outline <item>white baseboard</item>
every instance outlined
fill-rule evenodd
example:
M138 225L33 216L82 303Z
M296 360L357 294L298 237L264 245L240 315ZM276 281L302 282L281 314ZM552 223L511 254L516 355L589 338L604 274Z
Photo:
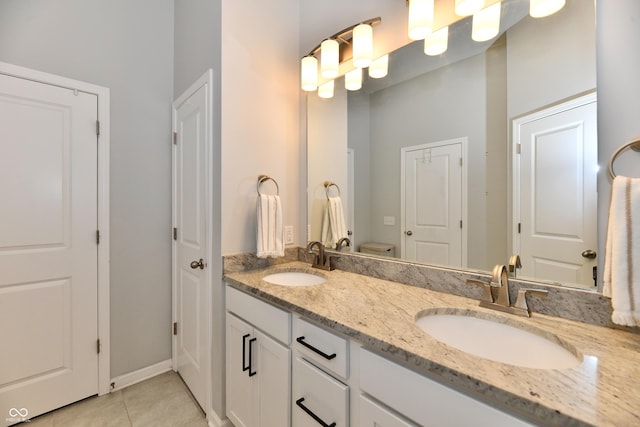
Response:
M209 427L233 427L233 425L230 420L226 418L223 420L221 420L217 413L211 409L209 410L208 419L208 423Z
M116 391L126 387L148 379L171 370L172 368L172 360L169 359L153 365L128 373L111 379L111 392Z

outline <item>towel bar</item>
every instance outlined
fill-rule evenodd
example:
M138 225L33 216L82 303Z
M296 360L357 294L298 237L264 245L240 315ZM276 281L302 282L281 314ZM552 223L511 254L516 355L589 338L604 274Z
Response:
M630 141L624 144L615 151L611 157L608 164L608 168L609 174L612 179L616 177L616 175L613 168L613 164L618 156L624 151L628 148L630 148L637 152L640 152L640 135Z
M270 180L275 184L276 188L276 195L279 195L279 186L276 180L271 177L267 175L259 175L257 183L257 189L258 195L263 195L260 190L260 185L264 182Z
M335 183L331 181L325 181L324 184L327 200L330 196L329 195L329 189L331 186L335 186L338 192L338 195L340 198L341 194L339 186Z

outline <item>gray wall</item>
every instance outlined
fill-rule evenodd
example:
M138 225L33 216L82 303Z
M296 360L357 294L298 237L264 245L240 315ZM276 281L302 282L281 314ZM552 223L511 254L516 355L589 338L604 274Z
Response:
M107 87L111 90L111 318L111 373L113 377L169 359L171 355L171 296L170 193L171 173L170 150L173 44L173 0L56 0L1 0L0 5L0 61L11 63Z

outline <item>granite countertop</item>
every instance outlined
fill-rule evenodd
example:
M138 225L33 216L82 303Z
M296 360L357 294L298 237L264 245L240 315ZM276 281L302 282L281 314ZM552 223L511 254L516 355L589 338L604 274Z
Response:
M492 405L541 425L560 426L640 426L640 335L627 332L534 313L530 319L481 308L475 300L338 270L328 272L311 269L308 263L292 262L272 267L224 275L226 282L231 286L303 316L358 341L364 346L437 381ZM468 310L488 316L501 316L511 322L528 325L555 335L583 356L583 362L575 368L552 370L524 368L487 360L461 351L435 340L417 327L414 320L427 310L434 308ZM289 287L270 284L261 280L265 275L277 271L306 271L326 277L328 281L319 285L303 287Z

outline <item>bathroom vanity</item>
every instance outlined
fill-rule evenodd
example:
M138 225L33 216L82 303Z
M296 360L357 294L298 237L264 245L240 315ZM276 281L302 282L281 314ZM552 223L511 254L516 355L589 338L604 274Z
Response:
M339 270L319 271L302 262L295 261L266 268L225 274L228 324L227 325L227 413L236 425L274 425L397 426L433 425L444 426L477 425L497 426L556 425L631 426L640 424L640 396L635 392L640 376L640 336L630 332L534 313L531 318L522 318L479 307L477 300ZM534 331L556 341L579 359L575 367L557 369L535 369L493 361L459 350L432 337L417 326L416 320L427 313L448 312L485 318ZM325 282L304 286L273 284L262 280L268 274L294 271L321 277ZM251 421L233 419L239 404L247 406L243 412L254 414ZM270 424L258 423L261 411L279 412ZM270 382L268 388L244 383ZM236 321L242 321L244 329L237 332ZM245 379L236 381L237 375L244 375Z

